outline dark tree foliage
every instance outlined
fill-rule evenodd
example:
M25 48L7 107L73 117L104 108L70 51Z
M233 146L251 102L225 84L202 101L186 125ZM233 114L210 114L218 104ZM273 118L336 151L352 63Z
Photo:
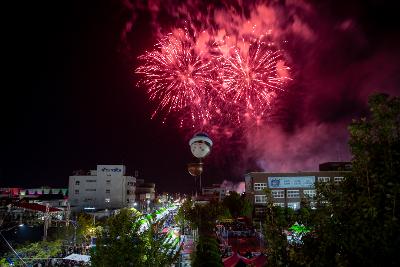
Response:
M244 195L241 195L236 192L232 191L230 194L223 199L223 205L228 209L230 213L233 218L244 217L250 217L252 212L253 206L252 208L251 202L247 199L246 199Z
M347 176L341 184L329 183L316 185L318 209L294 213L298 220L302 220L313 229L312 233L303 239L304 244L298 247L284 244L279 226L283 225L285 220L279 218L279 212L271 206L269 214L266 219L266 224L269 229L266 234L267 239L270 243L269 249L271 253L269 259L269 266L398 266L400 262L398 253L400 246L399 200L400 192L400 98L381 94L370 96L369 104L371 113L369 117L353 121L349 127L350 135L350 147L353 155L352 162L353 167L351 175ZM276 236L272 235L275 230Z
M196 249L196 253L192 262L194 267L207 267L212 266L214 267L223 266L219 249L218 244L215 238L203 235L201 235L197 243Z
M400 170L400 99L396 97L392 98L384 94L372 95L369 101L371 114L368 119L354 120L349 128L350 134L350 145L353 156L352 163L353 167L352 174L346 177L345 181L338 185L331 183L318 186L318 201L325 204L319 206L313 219L316 235L305 239L305 243L300 253L296 255L298 260L306 263L311 266L395 266L399 264L398 251L400 244L399 204L400 190L400 182L399 178Z
M176 244L171 242L170 237L160 234L163 221L157 222L151 219L148 221L149 227L145 230L140 230L142 225L143 219L137 212L127 209L122 209L117 215L110 217L107 221L105 226L97 235L96 249L92 252L91 257L92 266L141 266L145 267L166 266L170 265L175 261L179 251Z
M222 266L221 256L214 230L216 225L216 221L222 217L226 216L227 212L230 212L218 201L212 201L207 204L195 204L190 198L183 203L177 215L180 221L185 220L189 222L192 228L198 228L199 236L197 243L196 250L192 257L192 265L197 267Z

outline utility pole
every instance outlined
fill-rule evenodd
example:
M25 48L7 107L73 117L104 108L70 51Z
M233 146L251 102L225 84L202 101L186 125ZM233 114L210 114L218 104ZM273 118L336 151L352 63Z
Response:
M47 239L47 235L49 220L49 203L46 203L46 208L44 218L44 232L43 241L46 241Z
M71 210L70 209L70 205L68 201L67 205L66 218L66 227L70 226L69 225L70 219L70 214Z

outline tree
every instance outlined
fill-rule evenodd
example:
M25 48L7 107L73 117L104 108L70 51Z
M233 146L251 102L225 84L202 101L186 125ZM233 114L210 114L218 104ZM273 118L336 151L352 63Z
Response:
M196 252L192 261L194 267L204 267L213 266L217 267L219 266L223 266L219 249L218 244L215 238L214 237L206 236L202 235L201 237L200 235L196 248Z
M301 254L309 266L395 266L399 264L398 251L400 244L399 206L400 190L400 98L381 94L370 96L369 104L371 113L369 119L354 120L349 128L350 134L350 145L353 156L352 163L352 172L339 186L332 183L317 186L319 202L326 204L320 205L313 220L316 235L305 239L305 243Z
M58 240L50 242L48 241L43 241L32 243L27 244L19 246L16 250L17 254L28 264L33 264L39 261L47 260L47 261L51 258L57 257L62 251L62 244L61 240ZM10 258L15 264L15 266L24 266L24 264L17 258L15 254L9 254L7 258ZM3 265L6 266L8 265Z
M229 195L225 197L223 201L223 205L227 208L228 208L230 213L233 218L244 217L250 217L252 212L253 206L252 208L251 202L246 199L244 195L241 195L234 191L231 191Z
M179 243L176 237L166 234L161 233L163 221L155 221L155 215L150 215L144 217L136 211L129 209L122 209L118 214L111 217L107 220L105 227L97 233L96 249L91 253L92 266L151 266L165 266L173 263L179 253L178 247Z

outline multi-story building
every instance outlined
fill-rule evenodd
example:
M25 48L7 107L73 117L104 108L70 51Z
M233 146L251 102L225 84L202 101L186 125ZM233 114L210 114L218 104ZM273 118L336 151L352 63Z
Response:
M80 171L69 177L69 202L72 208L76 210L83 210L116 209L126 207L133 207L135 202L135 185L136 179L135 177L126 175L126 167L123 165L97 165L97 169L86 172Z
M226 196L228 192L227 188L223 186L220 184L214 184L211 186L202 188L202 195L204 196L208 196L212 198L214 198L220 201Z
M318 171L314 172L271 173L265 172L252 172L245 175L245 190L247 198L254 204L254 212L256 216L266 212L267 197L264 189L267 188L271 191L272 199L274 205L296 209L300 209L300 203L302 198L306 198L310 200L310 205L315 206L313 199L316 195L315 183L322 182L327 182L331 181L335 183L341 182L350 171Z

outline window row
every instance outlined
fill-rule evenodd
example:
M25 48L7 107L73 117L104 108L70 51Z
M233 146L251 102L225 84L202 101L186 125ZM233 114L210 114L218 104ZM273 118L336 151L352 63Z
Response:
M256 191L260 191L266 188L267 186L267 184L265 183L254 183L254 190Z
M325 183L330 181L332 179L329 177L318 177L318 182L320 182ZM345 177L334 177L333 181L336 183L342 182L344 178Z
M93 179L89 179L85 181L88 183L96 182L98 180ZM106 185L110 185L111 184L111 180L106 180ZM76 180L75 183L75 185L80 185L80 180ZM133 182L129 182L128 185L133 185Z

